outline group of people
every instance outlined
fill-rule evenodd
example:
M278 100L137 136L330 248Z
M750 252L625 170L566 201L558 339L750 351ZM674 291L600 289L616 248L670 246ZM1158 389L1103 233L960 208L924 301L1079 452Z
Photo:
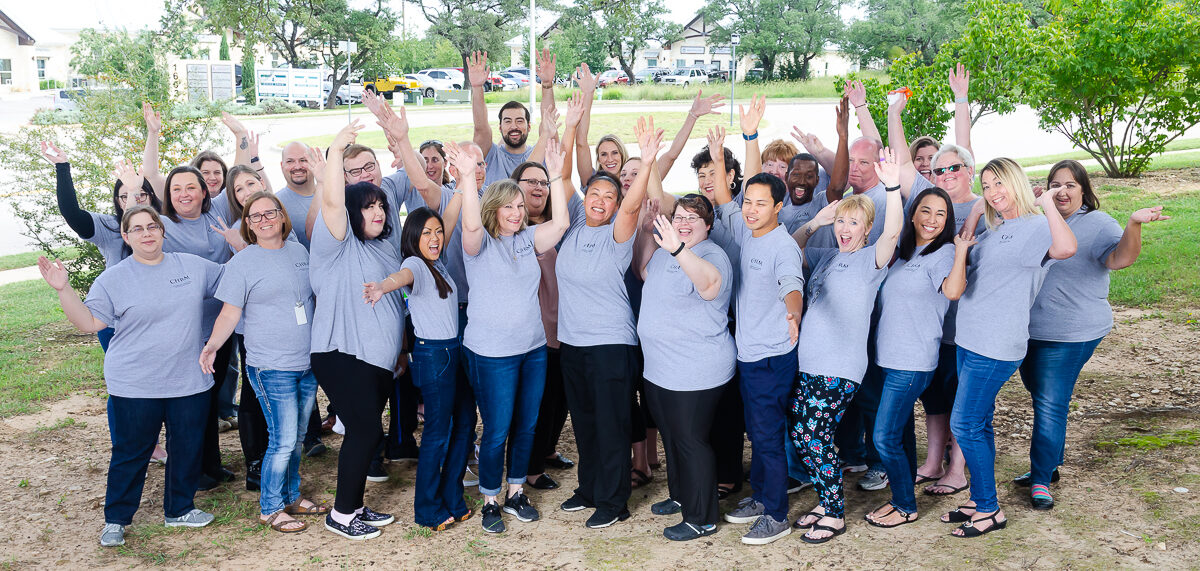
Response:
M555 448L568 413L578 449L578 485L561 510L592 510L585 526L600 529L628 519L631 489L651 482L661 432L669 495L649 508L656 515L682 514L663 534L680 542L716 533L718 520L747 525L742 542L768 544L798 529L806 543L826 542L846 531L843 471L865 471L860 488L891 487L892 499L864 516L869 524L887 529L918 520L917 484L930 496L970 491L970 498L942 517L961 538L1003 529L1008 521L997 501L992 417L998 390L1019 369L1036 411L1027 484L1033 509L1049 509L1063 454L1069 400L1079 372L1113 324L1107 299L1109 272L1132 265L1140 252L1142 224L1168 219L1157 206L1133 212L1124 228L1101 209L1085 168L1072 160L1055 164L1041 190L1012 159L994 158L977 171L969 134L968 74L961 66L948 77L956 105L955 144L904 138L902 96L888 110L888 142L881 141L860 84L848 82L836 112L838 143L833 150L797 127L793 135L805 151L782 139L758 148L765 97L739 108L745 165L735 158L718 126L691 162L699 191L675 197L661 186L700 117L722 105L720 96L697 97L669 149L651 116L636 122L636 158L616 135L604 135L593 149L587 136L596 78L584 64L573 75L580 88L559 114L551 83L542 84L540 137L529 146L530 109L514 101L500 107L496 141L483 97L487 55L478 52L470 59L474 140L412 144L406 114L368 92L363 99L385 133L398 170L386 177L374 150L356 143L360 120L341 128L326 151L287 144L280 164L288 187L272 193L251 132L227 117L239 149L232 168L210 151L160 176L157 153L159 119L148 106L146 163L117 166L112 215L80 210L65 154L47 142L42 151L57 166L59 206L69 226L103 253L107 265L83 300L70 288L63 264L41 258L38 266L76 328L97 333L104 347L111 450L101 545L120 545L141 499L148 463L166 425L165 524L200 527L214 519L193 504L195 492L230 480L217 441L218 401L235 350L242 368L240 437L247 465L259 469L260 522L282 533L303 532L308 515L324 516L324 528L347 539L373 539L395 518L365 505L366 481L379 479L381 460L411 438L418 401L424 413L413 498L415 523L439 531L478 515L485 532L505 532L505 514L525 523L540 517L524 490L558 488L545 467L571 465ZM302 497L299 467L305 439L321 421L313 409L319 387L343 428L333 505ZM789 492L814 486L819 502L795 522L789 520ZM924 404L929 454L919 467L913 423L916 400ZM477 485L484 502L476 515L464 500L464 485ZM745 479L753 489L722 515L719 501L737 496ZM553 79L555 59L543 52L537 75ZM750 471L743 475L744 439L751 442ZM863 136L849 138L851 106ZM387 435L381 416L391 401Z

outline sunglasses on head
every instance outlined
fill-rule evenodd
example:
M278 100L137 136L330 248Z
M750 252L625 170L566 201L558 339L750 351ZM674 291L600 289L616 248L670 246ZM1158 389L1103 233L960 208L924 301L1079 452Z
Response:
M932 173L936 176L940 176L948 172L955 173L966 166L965 164L960 163L956 164L953 164L946 167L941 167L932 169Z

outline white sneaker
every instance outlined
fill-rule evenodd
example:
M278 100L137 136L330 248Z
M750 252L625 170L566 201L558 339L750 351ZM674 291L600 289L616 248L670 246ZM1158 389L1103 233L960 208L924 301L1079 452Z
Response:
M124 526L112 523L106 523L103 528L100 537L100 545L104 547L112 547L124 545Z
M211 523L215 518L212 514L194 508L190 512L178 517L165 517L164 524L169 527L204 527Z
M465 487L477 486L479 484L479 480L478 475L477 476L468 465L464 473L462 482Z
M332 431L337 434L341 435L345 435L345 428L340 419L340 417L335 417L335 422L333 428L332 426Z

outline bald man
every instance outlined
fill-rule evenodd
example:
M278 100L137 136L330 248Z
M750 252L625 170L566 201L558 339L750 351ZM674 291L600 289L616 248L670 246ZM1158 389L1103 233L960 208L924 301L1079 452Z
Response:
M296 237L305 248L309 249L309 239L305 231L307 215L316 189L315 180L306 157L307 147L300 142L291 142L284 148L280 165L287 186L275 193L287 211L293 228L297 229Z

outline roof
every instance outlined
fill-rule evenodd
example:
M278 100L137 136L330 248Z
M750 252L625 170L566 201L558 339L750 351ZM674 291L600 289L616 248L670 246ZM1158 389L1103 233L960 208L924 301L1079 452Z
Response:
M0 30L10 31L16 35L18 39L18 45L25 46L31 46L35 44L34 38L30 35L0 9Z
M546 40L551 32L559 28L560 16L556 14L544 14L542 18L539 18L540 30L538 34L538 40ZM514 37L505 42L505 45L509 47L519 47L525 45L524 43L528 37L528 27L525 32Z

